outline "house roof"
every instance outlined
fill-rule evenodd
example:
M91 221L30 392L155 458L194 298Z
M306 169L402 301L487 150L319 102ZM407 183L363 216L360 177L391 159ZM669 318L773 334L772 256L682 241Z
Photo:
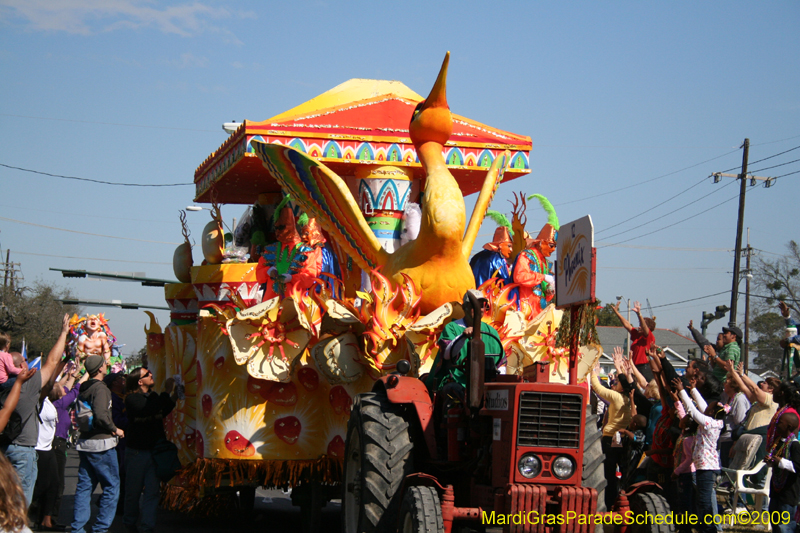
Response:
M697 344L691 339L667 329L661 329L657 328L653 332L658 346L669 349L682 359L687 360L689 356L688 350L697 348ZM606 353L611 353L615 346L625 347L627 336L627 332L623 327L597 326L597 330L600 343L603 347Z

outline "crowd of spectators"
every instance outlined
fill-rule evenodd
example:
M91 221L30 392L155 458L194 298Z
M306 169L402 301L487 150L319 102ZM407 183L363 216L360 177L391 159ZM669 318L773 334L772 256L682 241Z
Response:
M791 520L771 524L774 531L795 532L795 515L800 493L800 445L796 440L800 423L800 378L782 381L773 377L756 383L743 371L741 359L742 331L734 326L723 328L713 345L689 324L690 331L703 349L703 357L690 360L684 375L680 376L665 355L647 335L653 330L636 305L634 309L641 324L637 329L623 320L623 326L631 332L631 357L625 357L619 347L613 351L615 371L605 384L598 378L596 366L591 375L591 387L598 401L606 475L605 504L611 510L620 490L638 481L647 480L658 484L673 511L698 514L700 522L695 528L702 532L719 530L718 520L703 518L723 512L737 513L746 509L744 500L719 505L718 492L730 493L728 488L736 479L721 474L729 470L745 470L764 462L764 467L747 479L750 486L763 489L768 469L772 469L767 510L790 516ZM781 311L788 325L796 324L785 305L781 304ZM646 377L638 354L641 348L651 376ZM678 530L690 531L691 527L678 525Z
M65 466L70 448L78 452L79 464L71 531L81 533L85 532L91 516L92 495L99 483L103 491L97 503L98 512L91 530L96 533L108 532L116 514L124 514L125 531L148 533L154 531L160 481L155 477L151 449L165 436L163 420L174 408L178 390L171 379L167 381L167 392L159 395L152 391L153 384L152 373L145 368L136 368L130 374L108 373L108 361L101 355L89 355L80 365L64 357L70 318L65 314L58 339L38 369L29 368L22 354L8 351L11 339L5 332L0 334L0 533L40 531L66 531L68 527L57 522L64 490ZM119 501L124 488L127 496Z

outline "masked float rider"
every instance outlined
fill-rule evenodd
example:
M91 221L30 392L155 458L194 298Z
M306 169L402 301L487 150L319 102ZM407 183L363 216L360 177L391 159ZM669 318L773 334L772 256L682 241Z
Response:
M475 280L476 287L479 287L488 280L494 278L498 278L502 279L504 285L512 283L507 260L511 256L512 250L512 241L510 233L507 227L503 226L499 226L495 231L493 241L485 244L482 251L478 253L471 259L470 264Z
M527 302L531 307L534 315L540 313L548 304L552 300L555 293L555 280L551 273L551 267L546 260L556 248L557 231L550 223L544 225L538 236L534 239L527 239L525 248L518 256L512 268L512 278L514 283L519 284L520 303Z
M262 301L266 301L276 296L283 298L293 291L298 290L302 291L310 287L319 273L319 265L308 265L308 254L312 250L304 245L296 228L294 215L286 197L279 205L275 212L274 224L275 234L278 241L266 246L259 260L256 270L257 281L264 290Z
M338 260L335 255L315 218L309 218L305 215L301 215L299 222L301 227L301 238L304 244L311 250L308 254L307 267L312 270L318 270L320 279L322 279L329 288L330 292L335 294L335 286L334 281L331 276L341 280L341 272ZM317 290L319 293L320 289L318 286Z

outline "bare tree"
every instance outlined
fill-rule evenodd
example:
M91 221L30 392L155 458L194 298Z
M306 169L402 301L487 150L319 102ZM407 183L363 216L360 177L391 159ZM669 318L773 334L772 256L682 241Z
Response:
M59 288L55 285L38 281L31 287L25 287L17 290L5 289L3 306L0 310L0 330L9 333L12 338L11 351L20 351L24 338L30 359L50 350L60 334L62 317L66 313L72 314L81 312L80 307L73 305L64 305L58 300L72 298L68 289Z
M793 240L787 244L788 253L774 260L766 259L762 256L757 256L753 270L755 285L758 291L757 295L768 297L766 298L756 298L756 307L763 312L770 310L774 311L777 301L784 301L794 312L796 316L800 316L800 246Z

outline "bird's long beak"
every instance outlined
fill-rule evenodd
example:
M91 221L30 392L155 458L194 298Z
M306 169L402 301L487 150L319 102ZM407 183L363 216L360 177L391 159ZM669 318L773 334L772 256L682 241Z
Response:
M446 98L446 81L450 54L449 50L446 54L436 81L433 87L420 110L421 111L430 108L442 108L449 109Z

